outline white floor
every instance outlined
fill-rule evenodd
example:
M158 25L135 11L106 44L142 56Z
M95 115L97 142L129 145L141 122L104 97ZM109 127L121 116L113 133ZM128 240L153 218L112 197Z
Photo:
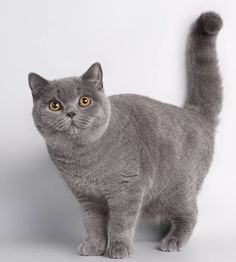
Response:
M136 242L135 245L134 252L131 258L123 260L122 261L136 262L143 261L161 261L163 262L172 261L176 262L181 261L181 262L188 261L195 262L226 261L228 262L235 261L236 257L235 239L225 238L219 238L210 236L203 239L194 237L182 252L166 253L157 250L157 243L151 242ZM7 262L54 262L52 261L61 262L83 261L87 262L110 261L110 259L106 257L84 257L78 256L72 246L70 248L57 244L24 243L5 244L0 247L0 261Z

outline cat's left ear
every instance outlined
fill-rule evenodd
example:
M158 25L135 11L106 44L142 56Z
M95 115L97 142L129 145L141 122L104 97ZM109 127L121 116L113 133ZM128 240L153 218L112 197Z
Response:
M99 90L103 89L103 85L102 81L103 79L103 75L102 68L100 63L95 63L87 70L88 71L81 76L82 80L86 82L94 83L94 84L98 89Z

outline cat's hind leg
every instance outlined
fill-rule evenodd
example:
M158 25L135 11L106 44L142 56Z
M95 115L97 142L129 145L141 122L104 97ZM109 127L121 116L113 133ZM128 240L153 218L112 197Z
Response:
M196 211L192 211L194 212L189 212L177 213L169 216L169 218L171 225L170 231L167 234L162 240L160 249L163 251L180 251L182 248L186 243L190 237L193 231L194 227L196 223Z

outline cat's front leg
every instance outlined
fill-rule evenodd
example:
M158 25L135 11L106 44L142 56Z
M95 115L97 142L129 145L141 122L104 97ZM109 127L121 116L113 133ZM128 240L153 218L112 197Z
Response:
M112 198L108 200L109 212L108 235L109 242L108 247L108 255L112 258L117 258L119 259L129 257L132 250L133 243L134 237L135 229L139 216L142 204L142 196L140 192L136 193L130 193L125 193L115 194Z
M98 201L94 201L94 200L87 197L84 197L79 199L83 212L83 218L87 233L88 236L86 240L82 241L78 248L79 254L85 256L96 256L103 255L106 249L107 242L106 229L106 214L104 209L104 205Z

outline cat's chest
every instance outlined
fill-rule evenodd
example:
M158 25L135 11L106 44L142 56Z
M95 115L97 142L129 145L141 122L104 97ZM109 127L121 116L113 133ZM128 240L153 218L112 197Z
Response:
M53 161L56 165L58 169L63 177L65 181L74 193L79 194L86 194L90 195L92 194L98 196L102 195L106 190L106 183L111 169L113 169L114 163L105 156L107 155L100 156L95 154L87 153L80 153L78 154L73 152L69 154L56 154L52 156Z

